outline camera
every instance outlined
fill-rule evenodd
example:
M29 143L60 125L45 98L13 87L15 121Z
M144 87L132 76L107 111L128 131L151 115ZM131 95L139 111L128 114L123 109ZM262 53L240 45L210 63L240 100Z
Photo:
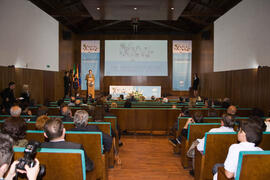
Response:
M16 169L22 170L25 171L25 165L28 165L30 168L35 166L36 162L35 163L35 158L38 148L40 148L40 142L36 141L30 141L26 146L24 152L24 157L23 157L18 160L20 162L16 165ZM40 163L40 169L38 174L37 179L41 179L45 174L46 173L46 169L45 165L41 165ZM23 176L21 173L20 176Z

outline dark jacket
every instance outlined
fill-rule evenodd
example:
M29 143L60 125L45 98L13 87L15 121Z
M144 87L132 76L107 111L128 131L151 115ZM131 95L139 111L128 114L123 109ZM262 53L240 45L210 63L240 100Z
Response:
M4 89L1 93L1 96L3 100L3 104L5 108L9 108L14 104L16 99L15 98L13 90L9 88ZM6 101L7 97L8 99L10 100Z
M25 98L22 100L22 103L26 103L29 104L30 102L30 94L26 92L22 92L21 95L21 97Z
M94 165L92 161L89 159L82 145L80 144L79 144L65 141L62 141L58 142L45 142L41 144L41 148L51 148L68 149L80 149L84 151L85 159L86 171L92 171L94 169Z
M73 122L73 118L69 116L64 116L62 119L63 122Z
M71 81L69 77L70 76L64 76L64 87L66 88L70 87L71 83Z
M198 89L198 84L199 86L200 79L198 77L194 79L193 84L193 89L196 90Z
M70 131L81 131L96 132L102 132L102 140L103 142L104 150L105 152L109 152L112 146L112 137L109 135L105 133L103 133L97 126L93 125L88 125L85 127L76 127L71 129Z

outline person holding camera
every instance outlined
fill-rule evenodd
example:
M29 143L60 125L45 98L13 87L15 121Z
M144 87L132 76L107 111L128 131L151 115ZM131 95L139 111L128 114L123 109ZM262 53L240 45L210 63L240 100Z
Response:
M9 135L0 133L0 176L0 180L12 180L17 174L18 173L26 174L28 180L36 180L39 172L39 162L36 158L35 161L35 166L30 168L28 165L25 165L25 171L23 170L17 170L17 168L16 167L19 162L20 161L15 161L11 164L12 158L14 153L13 150L13 140ZM9 171L6 176L4 179L4 176L8 170L9 168Z

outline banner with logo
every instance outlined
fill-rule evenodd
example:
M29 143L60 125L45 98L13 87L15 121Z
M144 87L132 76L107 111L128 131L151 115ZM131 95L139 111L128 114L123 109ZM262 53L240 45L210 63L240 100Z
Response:
M87 87L85 78L91 68L91 70L95 77L95 90L100 90L100 41L98 40L85 40L81 41L81 89L86 91Z
M174 91L188 91L191 86L191 73L192 53L192 41L190 40L174 40L173 43L173 78L172 76L173 85L172 87Z

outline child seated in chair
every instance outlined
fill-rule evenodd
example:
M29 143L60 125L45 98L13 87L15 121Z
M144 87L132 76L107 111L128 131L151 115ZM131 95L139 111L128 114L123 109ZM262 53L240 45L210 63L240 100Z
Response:
M256 146L261 142L263 129L260 124L259 117L254 116L249 118L249 120L240 122L240 128L237 135L239 143L237 144L232 144L229 149L226 159L224 163L225 174L227 178L231 178L235 177L237 169L239 154L240 151L264 151L259 147ZM213 179L216 180L217 178L217 167L214 167L213 171L214 175Z

